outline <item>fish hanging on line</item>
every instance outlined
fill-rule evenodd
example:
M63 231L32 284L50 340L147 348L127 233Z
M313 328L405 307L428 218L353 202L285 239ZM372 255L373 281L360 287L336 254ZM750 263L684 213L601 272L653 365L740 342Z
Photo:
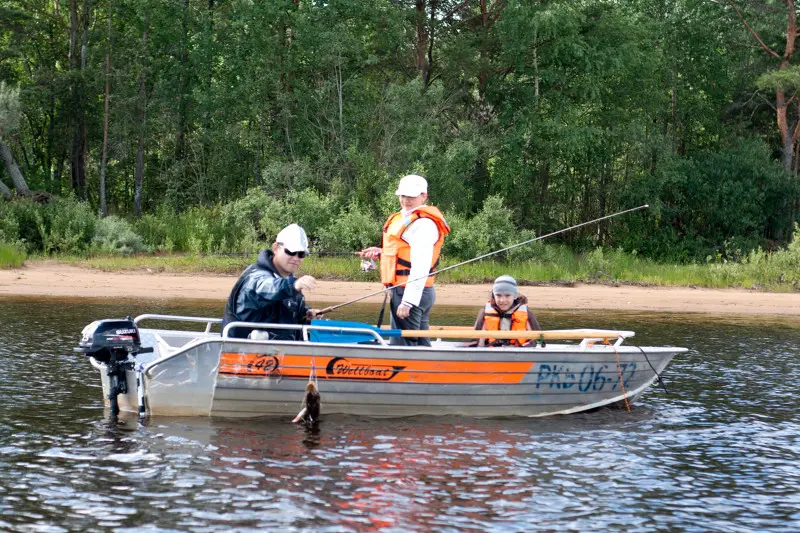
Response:
M294 423L302 421L307 426L311 426L315 424L319 421L321 406L321 399L316 373L315 361L312 356L311 365L311 369L309 375L309 381L305 388L305 392L300 411L292 421Z

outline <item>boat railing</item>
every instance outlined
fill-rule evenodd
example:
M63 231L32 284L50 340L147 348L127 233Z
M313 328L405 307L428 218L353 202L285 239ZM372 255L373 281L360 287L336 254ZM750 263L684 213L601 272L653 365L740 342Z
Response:
M213 324L222 323L222 319L218 318L173 315L151 314L144 314L137 316L133 321L138 325L140 321L147 320L161 320L168 321L206 323L204 333L210 333Z
M363 328L348 326L335 326L287 324L256 322L235 321L225 325L221 332L221 338L236 338L228 336L230 329L236 327L244 327L256 330L301 330L302 341L309 341L309 331L317 331L342 335L342 341L349 335L373 341L382 346L388 345L380 332L372 328ZM634 331L610 331L587 329L563 330L573 335L578 335L571 338L581 339L579 349L584 350L600 344L616 347L620 346L626 338L635 336ZM212 325L222 323L222 319L217 318L158 314L144 314L138 316L133 320L137 325L144 320L158 320L178 322L206 323L204 333L211 333ZM240 340L257 341L266 341L271 340L266 336L261 338L257 337ZM437 337L434 332L430 337ZM613 344L609 341L614 340Z
M229 323L223 328L222 335L223 338L236 338L234 337L229 337L229 329L237 327L243 327L252 328L255 330L263 330L267 329L272 330L280 329L287 330L300 330L301 332L303 341L309 341L309 331L321 331L346 335L348 334L352 335L367 336L381 345L387 345L384 339L379 332L368 328L363 328L340 326L305 325L234 321ZM266 338L261 339L257 338L239 339L242 340L270 340Z
M603 345L612 346L616 348L622 344L626 338L634 336L634 332L624 331L619 333L619 335L615 337L587 337L582 340L578 348L582 350L598 345ZM613 345L610 341L611 338L615 338Z

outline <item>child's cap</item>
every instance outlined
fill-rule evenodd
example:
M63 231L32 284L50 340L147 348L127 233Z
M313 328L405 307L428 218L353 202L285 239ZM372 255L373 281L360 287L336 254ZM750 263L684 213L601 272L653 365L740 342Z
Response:
M518 297L518 288L516 280L509 275L500 275L494 282L493 288L492 290L493 294L509 294L515 297Z

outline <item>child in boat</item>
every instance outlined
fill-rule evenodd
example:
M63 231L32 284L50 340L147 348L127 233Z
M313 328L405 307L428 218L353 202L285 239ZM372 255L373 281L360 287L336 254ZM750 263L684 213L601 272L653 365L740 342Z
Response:
M517 283L515 279L509 275L502 275L495 280L488 302L479 312L474 326L474 330L499 331L514 331L541 330L538 322L533 312L528 309L527 305L528 301L526 296L519 294ZM478 346L522 346L531 344L532 339L513 339L509 340L493 339L480 339Z

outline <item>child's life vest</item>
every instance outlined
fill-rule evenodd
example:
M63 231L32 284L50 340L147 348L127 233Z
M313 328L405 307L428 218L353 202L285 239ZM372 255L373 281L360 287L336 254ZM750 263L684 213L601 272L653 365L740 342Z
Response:
M516 300L514 304L509 310L503 313L493 305L491 299L485 304L484 313L484 317L483 330L490 331L528 331L528 306ZM530 340L522 338L509 340L505 339L487 339L487 344L494 346L510 345L521 346Z

